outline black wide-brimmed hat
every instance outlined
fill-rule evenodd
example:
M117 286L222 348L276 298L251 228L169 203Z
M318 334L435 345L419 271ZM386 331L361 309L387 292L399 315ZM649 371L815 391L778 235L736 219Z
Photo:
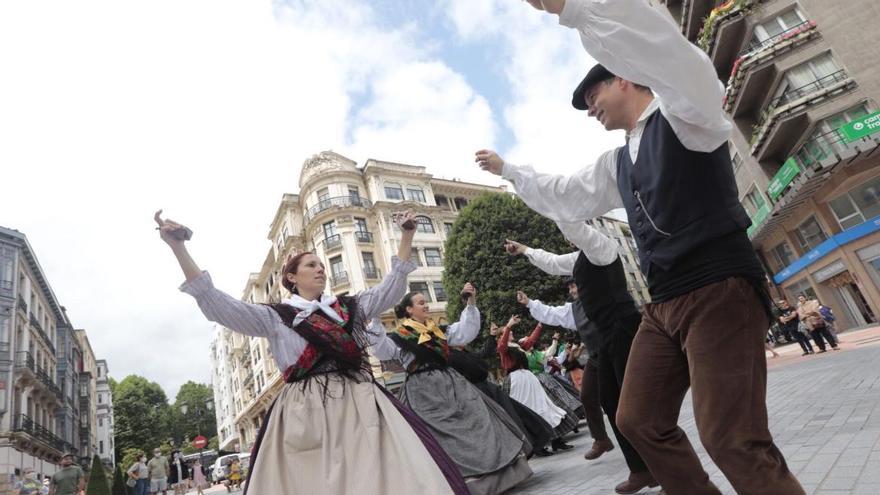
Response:
M572 105L575 109L582 110L587 110L588 106L585 100L585 96L590 89L598 83L614 78L616 76L600 64L596 64L587 74L575 90L572 99Z

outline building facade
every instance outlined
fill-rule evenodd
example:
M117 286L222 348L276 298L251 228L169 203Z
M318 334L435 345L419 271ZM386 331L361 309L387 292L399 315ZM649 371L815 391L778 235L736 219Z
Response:
M59 303L25 235L13 230L0 227L0 493L7 489L11 478L26 467L33 467L38 473L53 474L63 452L75 449L74 445L65 439L63 428L59 428L59 415L64 416L65 396L58 382L58 362L56 355L59 331L63 333L71 326L63 307Z
M621 259L630 292L636 304L640 307L649 302L650 298L645 277L640 270L639 259L637 253L637 248L628 223L622 220L609 216L601 216L587 222L602 233L616 241L618 245L618 253Z
M82 361L82 350L74 329L69 324L61 325L57 328L58 345L56 349L57 353L57 382L62 392L63 398L63 405L56 410L57 431L60 437L72 447L71 451L78 451L80 444L80 425L79 390L80 368Z
M97 400L96 413L96 420L97 424L96 435L98 448L97 452L104 464L112 468L115 464L114 421L112 399L112 394L109 381L107 361L101 359L96 361L96 396Z
M872 47L873 22L880 14L880 4L874 0L831 2L823 0L669 0L658 2L664 6L685 35L708 54L727 90L723 104L734 125L730 149L741 200L754 222L748 233L779 295L794 299L799 292L818 299L835 310L841 327L857 327L876 322L880 314L880 159L880 115L877 111L880 94L880 51Z
M461 208L480 194L487 192L505 192L504 188L433 178L423 167L369 159L361 168L355 162L334 152L323 152L305 161L300 177L300 194L285 194L270 225L268 237L272 244L258 272L251 274L241 296L243 300L257 303L280 300L284 294L281 282L281 268L290 254L306 250L314 251L324 262L328 277L328 289L335 295L353 294L379 283L390 268L401 235L392 218L393 212L411 208L419 216L413 256L418 268L409 277L410 290L422 292L428 299L431 312L436 318L444 317L447 297L442 285L444 243ZM264 414L283 386L283 378L271 356L266 339L248 337L219 327L211 346L217 421L221 449L246 451L252 446ZM379 378L384 376L377 360L373 369ZM393 319L391 313L384 315L387 323Z
M80 412L79 433L79 456L83 465L90 466L92 458L97 452L97 366L96 359L85 329L76 329L75 334L82 350L82 357L79 369L79 383L78 400Z

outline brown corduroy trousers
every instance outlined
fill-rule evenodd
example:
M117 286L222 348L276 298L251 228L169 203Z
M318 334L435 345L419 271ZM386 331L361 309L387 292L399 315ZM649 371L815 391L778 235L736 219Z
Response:
M783 456L774 443L768 428L766 401L767 372L764 342L769 323L755 288L742 278L730 278L661 303L647 305L630 353L617 414L617 426L635 447L668 495L721 495L719 489L710 481L685 433L677 424L682 403L688 388L692 391L694 415L701 442L738 494L802 495L804 490L788 468Z

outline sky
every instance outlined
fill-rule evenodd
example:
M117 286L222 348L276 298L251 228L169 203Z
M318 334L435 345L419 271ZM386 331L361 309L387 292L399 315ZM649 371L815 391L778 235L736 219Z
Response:
M0 2L0 225L26 234L55 293L76 328L86 328L97 357L107 359L111 377L139 374L162 385L171 400L185 381L210 382L209 346L213 330L190 297L177 290L183 276L172 255L155 231L151 215L158 209L195 230L189 249L201 267L210 271L217 287L238 296L251 272L258 270L270 246L268 227L284 193L296 193L302 162L319 151L334 150L362 164L370 158L425 166L434 176L490 184L501 182L473 164L473 153L480 148L496 149L509 162L530 164L552 173L570 173L589 164L602 152L623 143L623 133L606 133L598 123L570 107L571 92L594 62L584 51L575 32L558 25L557 19L516 0L363 0L305 1L223 0L83 1Z

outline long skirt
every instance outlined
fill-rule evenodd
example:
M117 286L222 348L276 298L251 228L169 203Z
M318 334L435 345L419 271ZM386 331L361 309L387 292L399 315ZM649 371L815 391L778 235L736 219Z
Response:
M472 382L478 389L502 407L525 435L531 447L526 453L528 455L546 446L554 436L552 427L540 416L529 408L511 398L500 386L488 381Z
M373 381L358 382L335 374L312 378L305 382L286 384L268 412L260 431L254 448L245 492L254 495L273 494L360 493L416 493L464 495L468 493L460 474L421 421Z
M555 404L548 395L538 379L532 372L524 369L518 369L510 372L505 379L504 386L512 399L528 407L540 416L554 429L558 428L566 416L566 411Z
M579 398L574 396L570 393L553 377L546 373L541 373L537 375L539 381L554 404L564 410L566 414L561 424L554 429L558 438L576 429L579 422L578 410L583 411L583 406Z
M408 375L400 393L400 400L423 419L439 443L459 468L472 494L476 495L500 493L513 487L532 475L523 451L525 446L523 434L504 410L456 371L449 368L419 372Z

